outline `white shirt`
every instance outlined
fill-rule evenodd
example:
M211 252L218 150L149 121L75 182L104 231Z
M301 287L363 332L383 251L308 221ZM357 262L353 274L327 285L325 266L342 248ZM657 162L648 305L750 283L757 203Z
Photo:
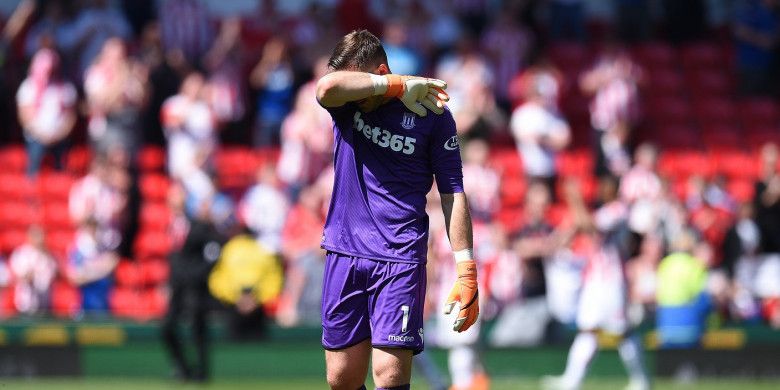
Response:
M43 90L39 92L31 79L26 79L21 85L17 93L16 98L18 106L35 106L35 115L31 126L35 128L35 133L40 135L51 136L56 134L64 119L71 111L76 101L77 95L73 86L69 83L51 83L45 86ZM25 129L27 132L31 129Z
M282 192L271 186L263 184L259 184L250 188L242 200L239 211L242 218L248 227L257 234L258 241L267 249L272 252L278 253L281 248L281 234L289 208L288 200Z
M516 141L526 174L537 177L550 177L556 175L555 161L556 151L543 146L540 142L543 137L561 136L569 132L567 123L556 113L539 104L532 102L528 102L515 109L512 115L510 126Z

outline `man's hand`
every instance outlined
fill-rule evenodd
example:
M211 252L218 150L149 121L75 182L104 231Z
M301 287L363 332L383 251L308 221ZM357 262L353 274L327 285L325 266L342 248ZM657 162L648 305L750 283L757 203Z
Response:
M383 95L387 97L396 97L410 110L416 114L423 117L427 115L427 110L441 115L444 111L444 104L450 99L444 90L447 86L446 82L437 79L412 76L404 76L389 74L385 76L387 79L387 90Z
M477 267L474 259L457 263L457 269L458 277L449 295L445 304L445 314L451 313L456 304L460 304L459 312L453 328L456 332L462 332L466 330L474 324L479 314L477 275Z

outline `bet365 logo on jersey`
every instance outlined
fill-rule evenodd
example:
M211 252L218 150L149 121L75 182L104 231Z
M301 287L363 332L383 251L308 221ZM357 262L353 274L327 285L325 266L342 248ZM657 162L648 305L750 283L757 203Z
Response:
M416 138L390 133L388 130L379 128L378 126L372 127L364 122L361 111L357 111L354 116L353 121L353 128L358 132L364 135L366 139L383 148L389 148L396 152L401 152L410 156L415 150Z

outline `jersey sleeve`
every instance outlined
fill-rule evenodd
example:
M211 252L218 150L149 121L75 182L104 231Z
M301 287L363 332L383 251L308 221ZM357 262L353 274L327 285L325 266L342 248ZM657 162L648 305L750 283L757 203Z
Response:
M448 108L443 114L438 117L437 123L432 131L431 140L429 144L431 164L439 192L447 194L463 192L463 183L462 164L458 139L455 122Z

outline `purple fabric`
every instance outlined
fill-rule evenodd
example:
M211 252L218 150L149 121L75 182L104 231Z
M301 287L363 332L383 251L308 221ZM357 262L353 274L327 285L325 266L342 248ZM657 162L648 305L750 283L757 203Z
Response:
M331 251L366 258L396 262L424 263L427 257L428 217L425 211L426 198L435 177L440 193L463 192L460 150L458 145L454 120L448 110L442 115L429 114L425 117L419 117L407 110L399 100L393 100L370 113L361 112L357 105L351 103L341 107L329 109L334 123L334 156L335 176L333 194L325 226L322 247Z
M426 269L424 264L378 261L328 252L326 259L324 278L321 316L323 328L322 345L328 350L343 349L359 343L371 337L372 346L409 349L419 354L423 349L423 312L426 282Z

